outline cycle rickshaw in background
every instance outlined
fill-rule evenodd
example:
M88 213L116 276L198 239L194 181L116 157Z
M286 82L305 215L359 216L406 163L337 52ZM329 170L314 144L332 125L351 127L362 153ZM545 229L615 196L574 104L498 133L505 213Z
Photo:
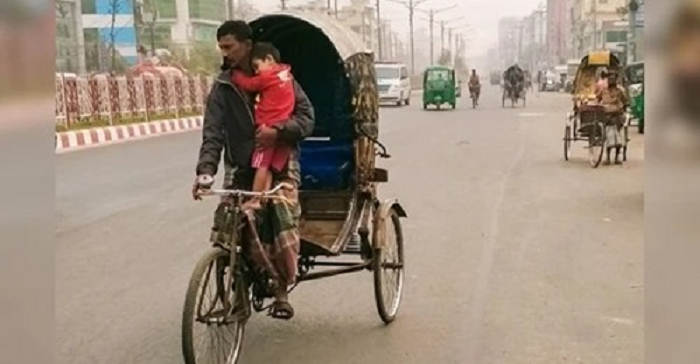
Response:
M587 142L589 162L593 168L597 168L600 164L607 145L605 129L607 116L602 105L598 103L596 96L596 86L599 70L604 67L610 72L617 72L620 85L624 87L623 66L619 59L608 50L594 51L582 58L575 76L572 94L573 104L573 110L567 114L563 141L564 145L564 157L567 162L570 158L570 153L572 142L581 141ZM629 114L625 111L624 116L625 120L621 131L623 142L622 153L623 161L627 161L627 153Z
M511 103L511 107L515 107L515 105L519 99L522 99L524 108L526 104L525 75L523 70L522 76L522 80L517 80L516 72L516 66L510 66L504 73L503 84L502 107L505 107L506 100L510 99Z
M389 157L378 139L378 92L373 56L353 33L325 14L287 11L263 16L251 22L255 40L273 43L280 51L283 62L291 65L296 79L308 95L315 108L316 123L313 135L302 143L300 157L302 183L299 192L299 200L302 208L300 227L301 242L298 263L297 283L353 272L367 271L373 274L376 306L381 319L388 324L396 317L402 296L404 272L404 240L400 219L406 217L404 210L395 199L380 201L377 195L378 184L388 181L388 171L376 167L376 156ZM262 194L232 190L209 190L210 195L230 197L234 202L216 218L221 222L219 230L212 233L213 247L200 259L191 277L183 311L182 336L183 355L187 364L216 363L235 364L240 356L245 324L254 312L266 310L265 301L272 299L273 282L260 272L250 255L254 247L249 236L266 233L240 209L243 198L254 195L272 198L283 198L279 186ZM211 331L204 335L211 353L201 353L196 345L195 330ZM323 259L341 256L357 258L351 260Z

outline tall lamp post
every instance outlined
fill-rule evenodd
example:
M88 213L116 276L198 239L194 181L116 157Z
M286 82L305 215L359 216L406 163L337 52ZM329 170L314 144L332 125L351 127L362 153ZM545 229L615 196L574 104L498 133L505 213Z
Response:
M452 10L458 6L456 5L452 5L447 7L436 9L432 8L427 11L421 11L428 14L429 18L430 46L430 62L432 66L435 63L434 52L434 30L435 16L446 11Z
M415 76L415 54L414 31L414 21L415 11L419 5L422 4L429 0L408 0L407 2L399 0L388 0L404 6L409 10L409 21L410 43L411 74Z

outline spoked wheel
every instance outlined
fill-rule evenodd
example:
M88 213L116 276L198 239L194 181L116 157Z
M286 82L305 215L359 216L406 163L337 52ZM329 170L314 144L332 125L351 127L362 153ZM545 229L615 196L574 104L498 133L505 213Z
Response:
M380 248L375 247L372 262L372 268L374 276L375 298L378 312L383 322L387 324L393 322L397 314L400 304L403 292L404 270L404 256L403 237L401 225L399 217L396 212L392 210L388 218L385 222L385 226L374 226L375 229L382 229L383 233L378 231L374 234L380 236L381 241Z
M565 161L568 161L570 157L571 137L571 127L566 125L565 129L564 142L564 157Z
M588 142L589 162L593 168L597 168L600 164L602 160L605 145L605 131L602 123L597 122L590 125L589 128Z
M221 363L226 364L235 364L240 356L244 332L244 321L226 322L225 320L237 295L231 288L234 284L229 277L230 261L229 252L219 248L214 248L207 252L200 260L195 267L187 290L183 312L182 325L182 347L185 364ZM243 284L236 284L237 289Z

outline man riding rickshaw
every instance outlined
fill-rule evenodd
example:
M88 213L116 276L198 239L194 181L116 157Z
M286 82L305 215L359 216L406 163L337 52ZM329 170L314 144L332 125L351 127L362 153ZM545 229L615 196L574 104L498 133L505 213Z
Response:
M571 143L577 141L586 141L590 164L593 168L597 168L603 160L603 154L608 154L604 164L611 164L611 152L615 148L615 164L620 164L626 160L628 137L629 116L627 112L629 105L629 99L624 88L624 81L620 74L622 70L622 63L618 57L608 50L592 51L582 58L574 79L573 96L573 110L568 114L564 134L564 154L565 160L569 160Z
M503 75L504 85L504 89L502 101L505 107L505 100L510 98L513 107L519 98L521 97L525 103L525 76L523 70L516 64L506 70Z
M596 98L598 102L602 107L605 116L606 150L606 156L605 165L611 165L611 152L614 147L615 151L615 164L623 164L620 160L620 154L621 150L626 144L625 136L621 135L622 128L625 124L625 112L631 103L625 91L618 82L619 78L617 72L608 72L608 77L607 84L596 92Z

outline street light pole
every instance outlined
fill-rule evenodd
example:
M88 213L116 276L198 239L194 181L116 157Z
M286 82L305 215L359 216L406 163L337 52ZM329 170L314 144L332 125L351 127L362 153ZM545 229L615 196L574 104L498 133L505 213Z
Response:
M457 5L454 5L446 7L440 9L436 9L432 8L426 12L429 16L430 38L430 57L431 65L435 63L434 54L434 31L435 15L451 10L457 7Z
M414 30L414 19L415 11L419 5L422 4L429 0L408 0L407 4L405 1L398 0L388 0L404 6L409 10L409 25L410 39L410 43L411 51L410 49L411 59L411 71L412 75L415 75L415 53Z

